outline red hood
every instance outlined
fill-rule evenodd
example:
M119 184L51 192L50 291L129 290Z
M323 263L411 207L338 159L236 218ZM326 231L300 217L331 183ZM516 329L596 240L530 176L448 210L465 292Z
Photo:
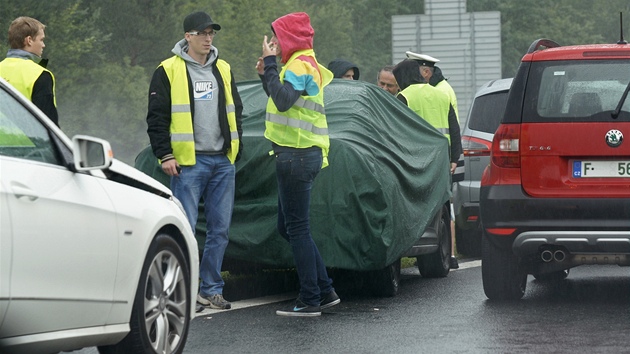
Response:
M312 49L313 47L313 41L314 31L311 25L309 15L303 12L298 12L285 15L274 21L271 25L278 40L282 53L281 60L282 64L288 61L292 54L299 50Z

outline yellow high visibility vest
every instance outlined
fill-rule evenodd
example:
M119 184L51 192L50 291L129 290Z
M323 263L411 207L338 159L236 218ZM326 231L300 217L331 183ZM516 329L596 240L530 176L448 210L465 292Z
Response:
M17 58L5 58L0 64L0 77L4 78L9 83L31 101L34 84L44 71L48 72L51 76L53 81L53 86L54 104L56 107L55 83L54 75L50 71L29 59Z
M171 146L173 150L173 154L180 165L188 166L196 164L193 124L186 65L185 61L180 56L174 56L160 63L164 68L171 85L171 122L170 126L171 140ZM215 64L221 74L224 86L225 102L231 141L228 149L227 156L231 163L234 163L239 150L239 138L237 128L234 100L232 94L230 65L223 60L219 59Z
M450 102L453 107L454 110L459 123L459 121L457 99L454 91L452 87L446 80L442 80L435 86L434 87L447 94L449 97Z
M409 108L429 123L441 133L448 138L450 146L450 138L448 118L450 103L448 95L436 88L428 84L412 84L399 93L406 98Z
M264 136L271 141L281 146L297 148L307 148L316 146L321 148L323 159L322 168L328 166L329 137L324 105L324 87L332 81L333 73L318 63L319 73L314 68L306 67L311 72L299 73L313 76L319 86L319 93L314 96L300 96L295 104L289 109L283 112L279 111L270 97L268 100L266 110L265 132ZM313 49L296 51L284 66L279 75L280 81L284 83L285 71L298 56L308 56L315 60Z

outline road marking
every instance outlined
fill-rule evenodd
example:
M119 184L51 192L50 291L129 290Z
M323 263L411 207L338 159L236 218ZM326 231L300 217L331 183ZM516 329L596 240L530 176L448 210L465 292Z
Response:
M204 308L203 312L196 313L195 317L203 316L228 311L241 309L251 307L263 305L285 301L296 298L296 292L291 292L289 293L281 294L262 297L231 302L231 309L226 310L218 309Z
M481 260L475 260L473 261L463 262L459 264L459 270L464 269L478 267L482 266L481 265ZM453 271L455 271L454 269Z
M258 306L290 300L296 298L296 291L287 293L256 298L231 302L231 309L226 310L206 308L201 312L195 314L195 317L207 316L212 314ZM481 266L481 259L459 263L459 269L453 269L453 271L477 267ZM411 272L404 272L407 274L419 274L417 267L414 266L415 272L412 269Z

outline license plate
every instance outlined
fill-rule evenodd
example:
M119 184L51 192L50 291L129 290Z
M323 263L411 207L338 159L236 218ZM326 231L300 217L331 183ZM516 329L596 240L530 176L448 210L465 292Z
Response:
M573 177L576 178L603 177L630 177L630 161L626 160L604 161L579 161L573 161Z

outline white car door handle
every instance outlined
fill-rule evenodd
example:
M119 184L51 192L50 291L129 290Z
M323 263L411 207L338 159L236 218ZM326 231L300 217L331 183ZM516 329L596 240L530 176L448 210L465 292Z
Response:
M17 199L23 199L21 200L27 199L30 201L34 201L38 199L38 195L29 188L24 186L18 185L13 184L11 187L13 193Z

